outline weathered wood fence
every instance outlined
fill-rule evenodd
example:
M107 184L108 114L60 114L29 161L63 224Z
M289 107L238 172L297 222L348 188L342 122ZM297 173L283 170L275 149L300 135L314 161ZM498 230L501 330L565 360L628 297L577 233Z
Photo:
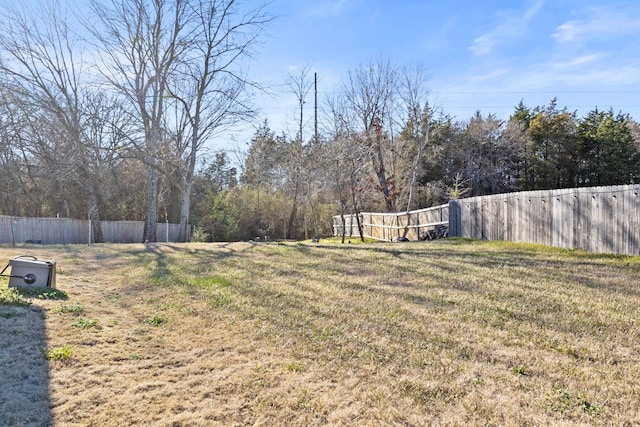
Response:
M448 225L449 217L448 204L429 208L399 213L361 213L360 216L364 237L387 241L397 240L398 237L404 237L410 240L418 240L423 239L427 232L439 225ZM345 236L352 237L359 237L357 225L357 217L353 214L345 215ZM342 222L341 215L333 216L333 233L337 236L342 235Z
M31 218L0 216L0 243L14 243L37 242L44 244L64 244L93 243L92 225L89 220L84 220L64 218ZM116 243L143 243L144 221L100 221L101 228L105 242ZM179 241L179 224L157 223L157 241L162 242L166 241L173 242Z
M625 185L621 186L597 187L522 192L476 197L449 201L449 235L470 238L536 243L563 248L581 249L593 252L632 255L640 255L640 185Z
M425 233L439 225L448 225L449 236L491 240L503 240L517 242L535 243L570 249L580 249L592 252L631 255L640 255L640 184L630 185L519 192L452 200L446 205L404 213L360 213L364 236L392 242L402 235L410 240L424 239ZM345 215L345 234L350 237L359 236L355 215ZM338 237L342 232L341 216L333 216L333 233Z

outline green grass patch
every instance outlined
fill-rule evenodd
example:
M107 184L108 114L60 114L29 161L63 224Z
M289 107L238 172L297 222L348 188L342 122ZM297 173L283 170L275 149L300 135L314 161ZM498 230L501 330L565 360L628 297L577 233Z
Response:
M37 287L33 288L23 287L17 287L18 291L21 295L25 297L42 299L53 300L64 300L68 299L68 295L63 291L57 289L44 287Z
M164 317L159 315L155 315L142 319L142 323L157 327L165 324L169 321Z
M363 242L359 236L345 236L344 244L366 244L385 243L378 240L366 237L365 237ZM321 238L318 243L327 244L342 244L342 238L339 236L333 236L331 237ZM308 240L304 243L311 243L313 240Z
M70 325L77 328L86 329L97 327L98 323L98 319L92 318L78 318Z
M60 313L65 313L82 314L85 310L84 306L78 303L73 303L71 304L62 304L55 310Z
M518 366L514 366L511 370L514 375L519 376L530 376L531 374L527 366L523 365L516 365Z
M192 280L191 283L195 286L199 288L220 288L229 287L233 285L232 281L224 277L220 276L207 276L203 277L199 277Z
M45 357L49 360L67 360L71 359L74 353L74 349L72 345L63 345L65 346L49 349L45 349L44 354L45 352Z
M17 288L0 288L0 305L26 306L32 304L21 294Z
M561 388L557 388L545 395L545 401L548 408L552 411L563 414L573 412L582 412L591 416L595 416L600 414L602 410L601 406L593 403L587 399L585 395L573 393Z

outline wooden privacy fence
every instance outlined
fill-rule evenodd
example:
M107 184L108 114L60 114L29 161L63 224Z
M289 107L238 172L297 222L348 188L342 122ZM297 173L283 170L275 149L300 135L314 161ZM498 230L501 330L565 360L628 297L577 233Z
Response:
M448 236L493 240L533 243L570 249L580 249L592 252L631 255L640 255L640 184L630 185L519 192L452 200L446 205L404 213L360 213L364 236L380 240L391 241L403 236L411 240L423 239L429 231L440 225L448 225ZM345 236L359 236L355 215L345 215ZM333 233L338 237L342 232L342 221L340 216L333 216Z
M0 216L0 243L15 243L36 242L44 244L62 244L93 243L93 237L90 220L85 220L62 218L27 218L4 216ZM116 243L143 243L144 221L101 221L100 224L105 242ZM179 237L179 224L157 223L157 242L177 242Z
M399 213L361 213L360 217L364 237L374 238L378 240L389 241L397 240L398 237L405 237L410 240L417 240L424 239L427 232L441 225L449 225L449 204L429 208ZM345 236L352 237L359 237L356 218L354 214L345 215ZM342 235L342 222L341 215L333 216L333 232L336 237Z
M587 250L593 252L634 255L640 255L640 185L614 186L521 192L469 198L449 201L449 235L470 238L536 243L563 248Z

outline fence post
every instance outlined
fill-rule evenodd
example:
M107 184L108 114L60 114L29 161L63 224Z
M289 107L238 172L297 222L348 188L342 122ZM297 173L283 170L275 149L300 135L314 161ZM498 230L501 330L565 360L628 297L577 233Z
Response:
M90 246L92 242L92 222L89 216L88 225L88 245Z
M351 214L350 217L349 233L349 237L352 237L353 235L353 219L355 214Z
M12 247L15 247L16 243L15 242L15 230L16 232L15 225L15 221L10 216L10 224L12 239Z
M449 235L452 237L463 237L461 231L462 227L461 208L459 201L455 200L449 200ZM440 213L442 214L442 210ZM442 221L442 215L441 218Z

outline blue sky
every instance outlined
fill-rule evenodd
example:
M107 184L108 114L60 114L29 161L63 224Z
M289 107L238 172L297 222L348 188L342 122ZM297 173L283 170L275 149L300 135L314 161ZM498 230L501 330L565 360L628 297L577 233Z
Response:
M595 107L628 113L640 121L640 3L636 0L608 1L578 0L535 1L479 0L473 1L391 0L274 0L268 9L276 18L269 26L250 71L255 80L271 87L278 96L260 96L256 98L262 117L268 118L272 129L278 131L295 129L296 102L294 97L286 94L281 86L289 72L307 64L318 74L320 99L328 92L338 90L340 81L349 70L382 56L401 66L421 63L428 71L432 102L439 108L459 120L468 120L478 109L485 115L493 112L500 118L507 119L521 99L530 107L547 105L553 97L557 97L559 106L577 110L579 118Z

